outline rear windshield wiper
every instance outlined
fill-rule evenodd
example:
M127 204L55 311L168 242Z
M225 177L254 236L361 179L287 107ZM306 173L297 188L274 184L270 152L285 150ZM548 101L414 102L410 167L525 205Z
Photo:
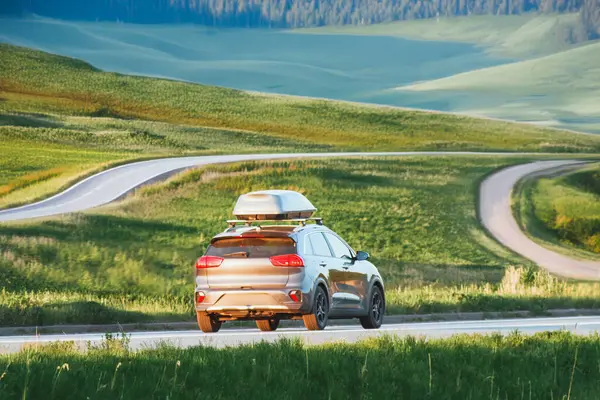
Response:
M249 256L249 252L241 251L240 252L236 252L224 254L223 257L244 257L248 258Z

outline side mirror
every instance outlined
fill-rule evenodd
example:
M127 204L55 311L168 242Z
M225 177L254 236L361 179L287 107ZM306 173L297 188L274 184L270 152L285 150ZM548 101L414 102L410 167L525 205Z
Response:
M369 259L369 253L362 251L358 251L356 255L356 260L359 261L365 261Z

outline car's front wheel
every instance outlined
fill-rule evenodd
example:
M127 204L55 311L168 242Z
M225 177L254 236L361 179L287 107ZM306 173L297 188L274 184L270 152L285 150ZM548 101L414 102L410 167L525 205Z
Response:
M222 325L222 322L216 317L212 316L202 313L197 313L197 319L199 327L203 332L208 333L213 333L218 332Z
M385 308L385 299L381 290L378 286L374 286L371 292L369 300L368 309L368 314L365 316L360 318L360 322L363 328L368 329L378 329L382 325Z
M303 320L305 325L308 330L324 330L328 322L329 306L329 302L325 290L320 286L318 286L315 295L312 312L309 314L303 316Z
M256 320L256 324L258 328L262 331L275 331L277 328L279 324L279 319L270 319L268 320Z

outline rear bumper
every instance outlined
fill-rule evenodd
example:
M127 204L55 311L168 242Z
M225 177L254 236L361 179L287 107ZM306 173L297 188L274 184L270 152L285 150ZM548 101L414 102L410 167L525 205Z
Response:
M223 317L230 317L236 319L248 319L277 316L284 318L288 318L308 313L312 307L312 293L303 291L298 288L290 288L266 290L214 290L197 288L196 293L203 292L205 296L202 302L198 303L196 294L194 297L196 311L216 315ZM302 294L300 302L294 302L291 298L289 293L298 289Z

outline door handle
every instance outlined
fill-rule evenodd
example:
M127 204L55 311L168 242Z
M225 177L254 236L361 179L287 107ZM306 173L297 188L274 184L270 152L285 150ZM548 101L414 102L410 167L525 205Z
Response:
M344 265L343 268L344 270L348 270L349 268L349 266Z
M327 265L327 263L323 262L322 261L319 265L319 266L324 267L328 266Z

